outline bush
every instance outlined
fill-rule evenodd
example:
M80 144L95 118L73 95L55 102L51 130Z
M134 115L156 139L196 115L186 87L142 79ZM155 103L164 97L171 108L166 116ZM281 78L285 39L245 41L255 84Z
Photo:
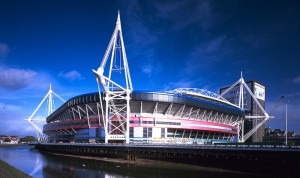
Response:
M27 142L25 143L31 142L35 142L36 140L34 136L27 136L25 137L20 139L20 142Z

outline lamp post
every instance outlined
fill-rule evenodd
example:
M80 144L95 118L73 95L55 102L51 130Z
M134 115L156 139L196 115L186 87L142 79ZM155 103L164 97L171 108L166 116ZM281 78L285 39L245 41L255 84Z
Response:
M285 107L286 111L286 141L285 139L286 146L288 144L287 140L288 136L288 132L287 123L287 114L288 116L287 104L291 101L287 101L285 102L286 108Z

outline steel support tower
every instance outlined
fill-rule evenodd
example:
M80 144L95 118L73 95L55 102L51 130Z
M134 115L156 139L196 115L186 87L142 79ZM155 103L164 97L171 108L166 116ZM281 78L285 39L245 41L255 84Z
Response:
M244 142L256 132L265 122L271 118L273 118L273 116L269 116L269 115L262 106L255 95L253 93L247 85L243 78L242 72L241 74L241 78L236 82L220 94L222 97L227 93L233 89L234 87L239 86L238 106L240 108L244 110L244 95L246 92L249 93L249 94L255 103L258 107L258 108L261 112L260 111L261 114L249 116L248 115L244 116L249 120L253 119L257 119L258 123L255 127L252 128L249 132L245 133L244 124L244 120L235 124L238 129L238 141L240 142Z
M131 94L133 90L127 59L126 54L122 32L120 16L119 11L118 13L117 22L112 36L101 63L97 70L93 70L98 84L98 88L100 100L100 105L104 119L105 143L107 143L110 141L124 141L129 144L129 132L130 110L130 104ZM103 108L102 101L102 96L100 89L100 84L104 90L105 109ZM106 65L110 57L110 63L108 73L104 74ZM117 78L113 78L117 71L119 74ZM115 81L118 80L118 83ZM123 75L123 77L119 76Z
M52 90L51 83L50 86L49 90L42 100L33 112L26 120L34 127L36 131L37 137L38 142L39 142L43 141L47 139L47 135L43 134L43 133L42 129L35 123L46 123L45 117L44 119L34 118L35 115L45 101L47 100L47 116L49 116L55 110L54 106L54 102L53 95L57 97L57 98L63 102L65 102L66 101L62 98Z

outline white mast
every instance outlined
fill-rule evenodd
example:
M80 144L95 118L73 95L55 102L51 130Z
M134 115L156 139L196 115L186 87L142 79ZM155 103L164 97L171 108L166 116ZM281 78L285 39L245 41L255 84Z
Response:
M238 133L238 141L240 142L244 142L256 132L265 122L271 118L273 117L268 115L268 114L259 102L256 97L249 88L243 78L242 72L241 74L241 78L236 82L219 95L223 96L222 97L236 86L240 85L239 96L239 103L238 107L244 110L244 89L246 89L246 90L250 95L261 111L263 113L260 115L255 115L249 116L245 115L246 119L257 119L259 122L259 119L264 119L261 121L247 133L244 136L244 125L243 127L244 122L237 123L237 125L236 125L239 130Z
M105 95L105 120L104 124L105 134L105 143L108 143L109 140L122 140L129 144L129 132L130 110L130 95L133 90L125 48L123 39L120 16L119 11L118 13L117 22L112 36L104 56L100 65L96 72L94 69L93 71L96 76L97 83L103 87ZM121 74L123 70L123 73L125 81L123 85L112 80L113 72L117 71ZM108 77L104 76L104 70L109 57L110 55L110 64L108 73ZM102 98L101 94L100 87L98 87L99 92L100 102L102 102ZM102 111L104 110L101 103L100 103ZM119 51L120 55L116 55ZM118 65L115 64L118 63Z
M31 115L27 118L29 119L24 119L26 120L34 127L37 133L37 137L38 141L41 141L47 137L44 133L43 135L42 129L36 124L36 122L40 122L44 123L46 122L45 119L37 119L33 118L44 102L48 99L47 104L47 116L49 116L53 112L55 108L54 109L54 104L53 95L60 99L63 103L64 102L66 101L62 98L52 90L51 83L50 86L49 90L42 100Z

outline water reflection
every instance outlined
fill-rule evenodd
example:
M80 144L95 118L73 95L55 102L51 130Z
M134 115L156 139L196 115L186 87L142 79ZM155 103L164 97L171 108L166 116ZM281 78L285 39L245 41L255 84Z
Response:
M37 151L32 148L34 147L28 146L11 146L7 147L0 147L0 159L19 169L27 174L36 178L42 177L42 164L44 157L44 156Z
M41 154L36 150L28 146L17 146L19 147L1 148L0 146L0 159L1 159L16 167L26 173L36 178L43 177L45 178L62 177L66 178L71 177L90 178L91 177L95 178L97 177L101 178L108 177L122 178L141 177L146 178L155 177L159 178L162 177L166 178L171 177L230 177L236 176L250 177L262 177L262 176L215 169L209 169L205 168L193 169L171 168L167 168L163 165L156 166L152 165L137 165L116 163L82 159L78 158L61 156L49 154Z
M38 174L41 170L43 165L43 161L39 158L41 157L39 156L36 157L35 167L30 173L29 175L33 176L34 175Z
M105 167L109 165L109 163L107 164L102 163L104 162L99 162L91 160L86 160L75 158L69 157L65 157L53 155L47 155L47 159L44 163L43 170L43 175L45 178L60 177L80 177L84 178L93 177L124 177L117 174L112 174L105 171Z

